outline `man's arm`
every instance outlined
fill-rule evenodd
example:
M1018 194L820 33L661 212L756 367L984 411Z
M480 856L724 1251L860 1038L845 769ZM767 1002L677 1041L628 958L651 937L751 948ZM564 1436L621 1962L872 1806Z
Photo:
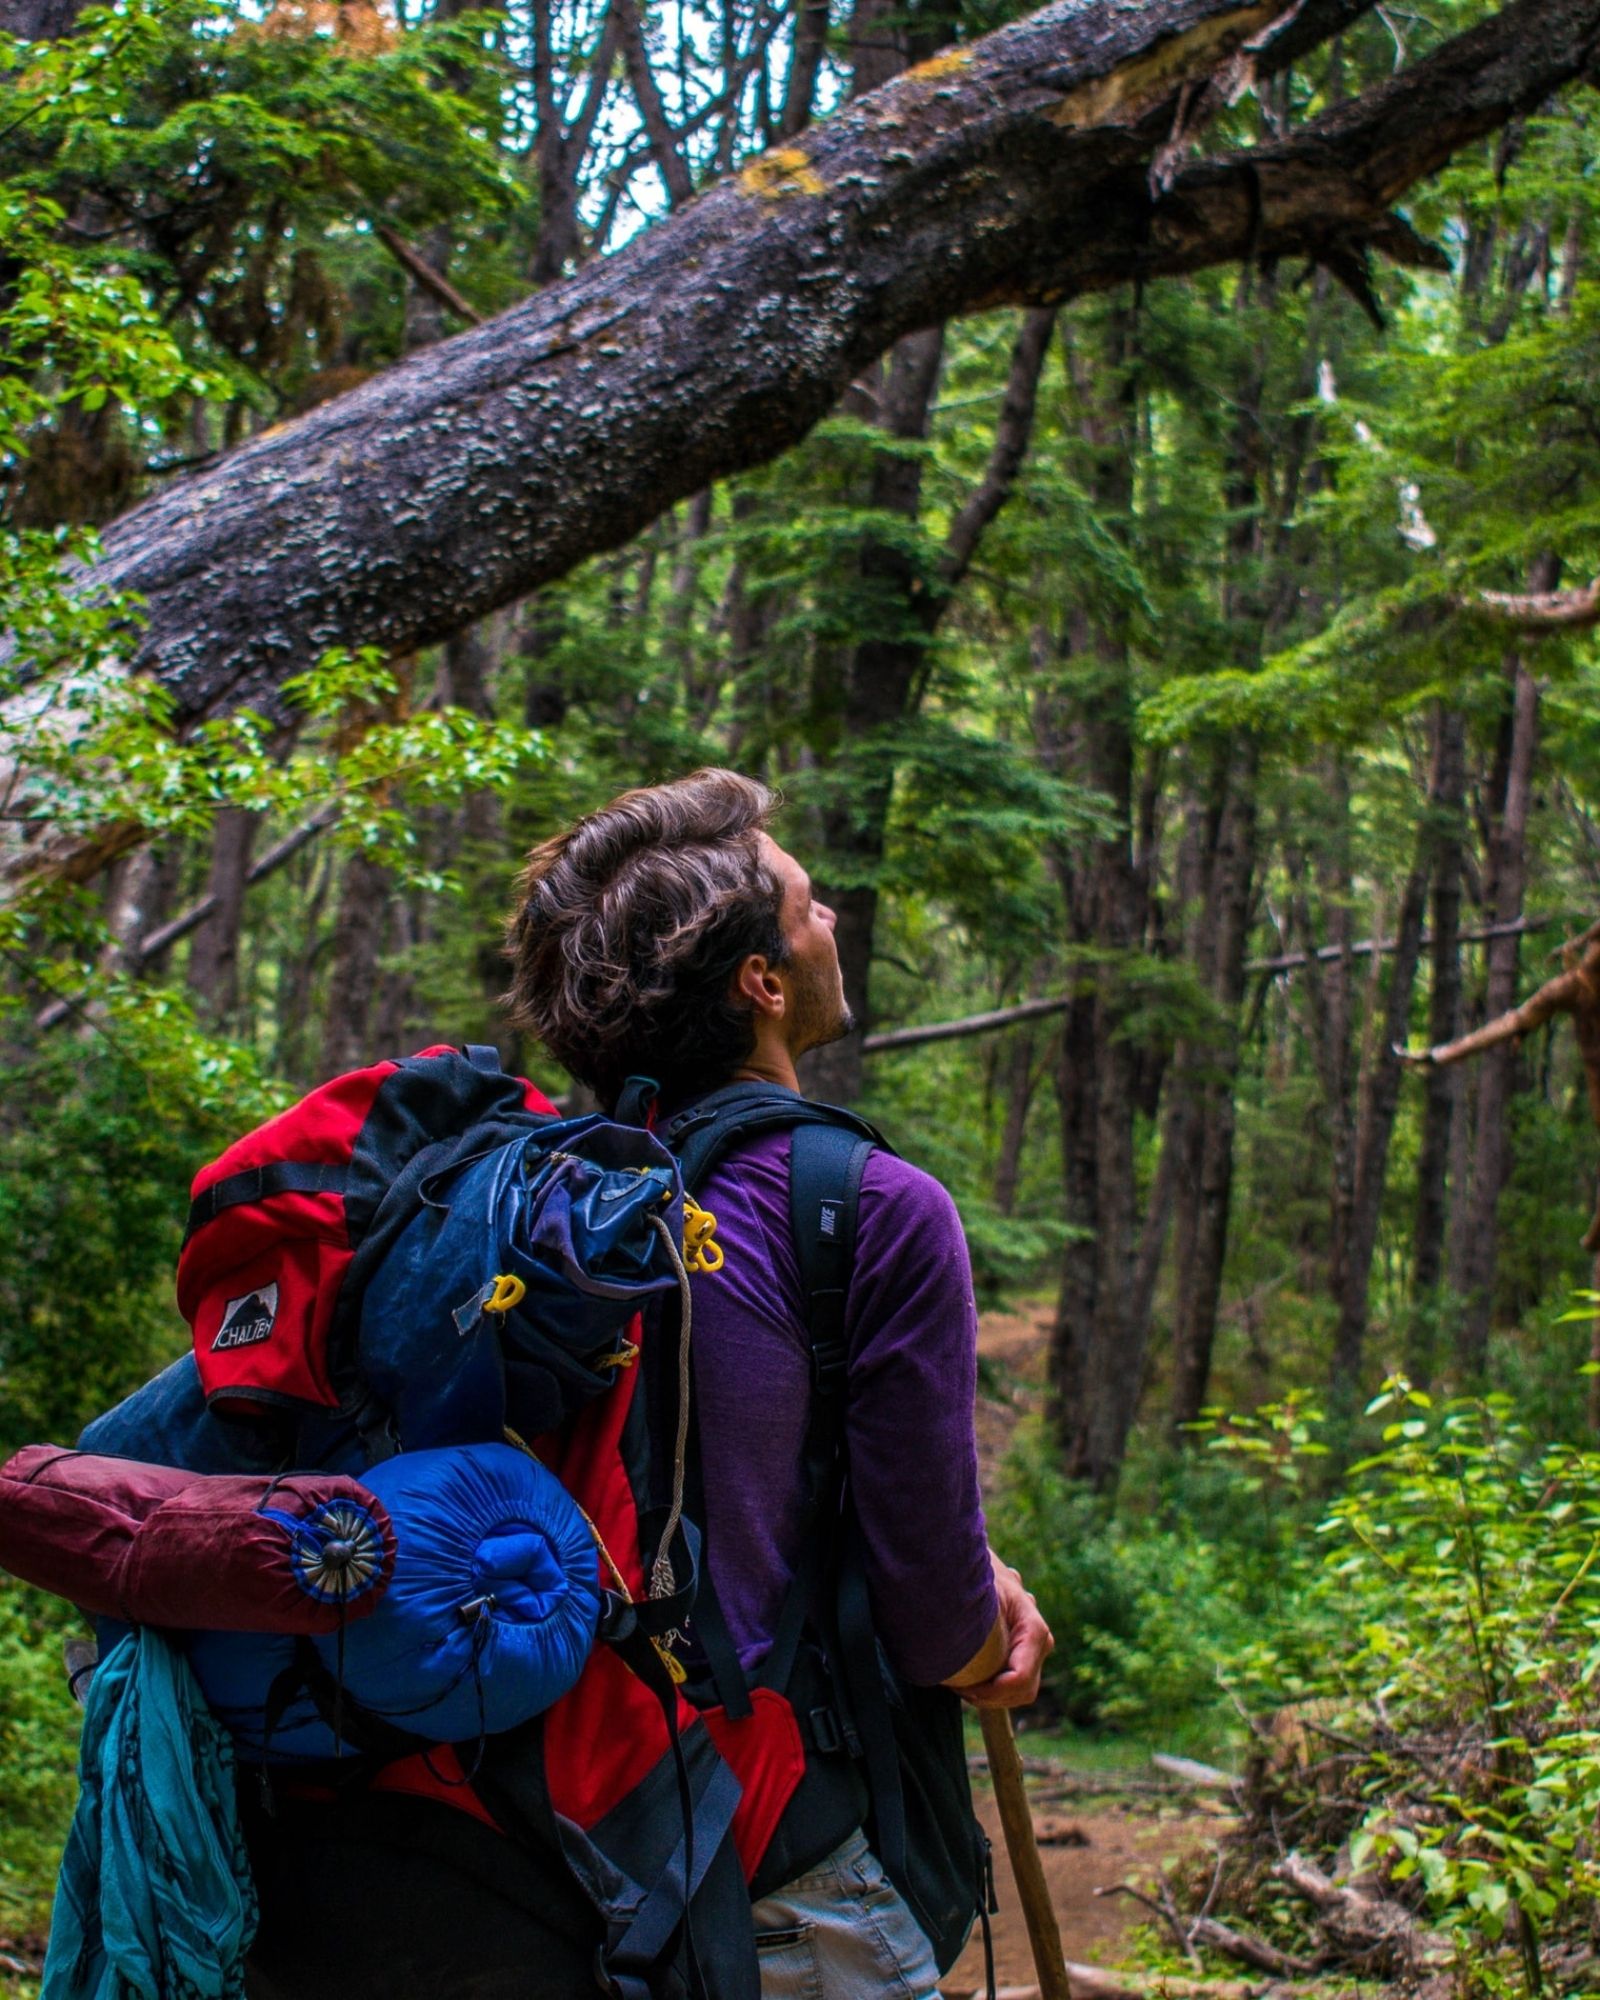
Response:
M1021 1579L989 1551L979 1490L974 1421L977 1319L966 1247L958 1213L947 1192L928 1176L887 1154L874 1154L866 1170L847 1325L851 1341L850 1389L846 1415L852 1483L865 1542L875 1620L892 1662L913 1682L954 1686L985 1705L1021 1706L1036 1695L1041 1664L1053 1641Z

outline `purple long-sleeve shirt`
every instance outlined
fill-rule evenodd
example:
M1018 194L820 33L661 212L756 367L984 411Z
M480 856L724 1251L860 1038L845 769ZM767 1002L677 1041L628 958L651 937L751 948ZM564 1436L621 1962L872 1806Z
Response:
M976 1371L976 1316L968 1255L956 1208L939 1182L881 1150L872 1155L864 1175L846 1323L848 1362L845 1418L852 1485L863 1534L875 1624L893 1664L913 1682L933 1685L960 1670L978 1651L998 1615L979 1489L973 1423ZM788 1206L789 1135L773 1133L751 1143L710 1175L698 1199L715 1217L725 1265L693 1279L693 1348L712 1578L736 1647L747 1671L764 1656L800 1552L801 1460L810 1407L810 1353Z

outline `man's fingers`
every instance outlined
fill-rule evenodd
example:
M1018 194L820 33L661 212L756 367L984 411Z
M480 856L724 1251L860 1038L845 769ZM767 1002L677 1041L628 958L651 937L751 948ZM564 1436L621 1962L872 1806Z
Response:
M1028 1706L1038 1697L1038 1672L1026 1674L1007 1669L988 1682L961 1691L963 1698L977 1707L1010 1708Z

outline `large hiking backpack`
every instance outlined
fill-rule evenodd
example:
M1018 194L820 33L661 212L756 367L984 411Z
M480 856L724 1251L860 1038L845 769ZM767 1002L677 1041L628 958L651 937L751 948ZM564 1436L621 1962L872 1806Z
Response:
M530 1271L508 1272L524 1289L498 1296L467 1244L484 1201L523 1198L512 1156L557 1132L554 1108L484 1051L436 1050L340 1078L239 1142L197 1178L179 1294L195 1328L195 1351L85 1432L84 1448L206 1470L361 1469L401 1448L519 1434L585 1511L603 1555L600 1639L575 1687L530 1724L471 1746L472 1797L503 1831L557 1849L605 1920L604 1975L623 2000L701 1989L716 2000L753 2000L758 1990L748 1900L819 1858L868 1816L879 1851L948 1965L981 1901L982 1845L971 1814L955 1698L899 1686L883 1667L870 1626L843 1461L844 1311L861 1174L878 1134L861 1120L768 1086L736 1085L693 1104L659 1128L691 1194L719 1160L761 1131L795 1131L791 1207L812 1316L814 1417L807 1446L807 1557L765 1671L747 1686L701 1572L681 1274L639 1266L585 1295L602 1316L564 1324ZM661 1150L642 1129L654 1111L646 1089L627 1093L616 1120L564 1121L559 1135L610 1168L631 1157L641 1188ZM438 1762L421 1756L383 1770L385 1787L437 1792ZM556 1264L567 1225L588 1226L576 1199L556 1218ZM429 1290L441 1257L451 1283Z

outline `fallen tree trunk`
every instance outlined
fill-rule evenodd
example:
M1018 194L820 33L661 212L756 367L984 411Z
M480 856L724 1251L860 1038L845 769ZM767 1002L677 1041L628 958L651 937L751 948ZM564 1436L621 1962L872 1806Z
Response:
M1229 254L1214 233L1246 246L1248 198L1236 175L1191 220L1181 195L1151 206L1146 162L1171 131L1178 92L1207 78L1286 11L1330 31L1361 11L1366 1L1160 0L1109 9L1094 0L1058 0L1038 14L910 72L722 183L611 257L168 486L110 528L98 575L107 587L141 592L149 614L138 658L177 693L180 724L239 701L266 701L280 679L334 644L404 648L436 640L632 535L673 502L800 439L862 368L906 332L985 305L1059 297L1151 267L1181 268L1187 242L1204 241L1203 262Z
M1521 0L1399 75L1276 142L1175 170L1175 108L1230 66L1270 70L1362 12L1366 0L1303 0L1278 22L1282 0L1162 0L1111 9L1091 0L1058 0L1038 14L925 65L752 164L607 261L176 481L111 527L92 584L142 595L147 613L135 660L170 688L180 728L246 700L270 709L278 682L336 644L397 650L433 642L630 536L671 503L797 442L869 360L910 330L995 304L1051 304L1095 289L1256 255L1312 254L1360 290L1368 246L1408 262L1443 263L1390 209L1405 189L1469 143L1588 71L1600 36L1600 0ZM8 874L80 873L122 842L104 834L44 841L7 861Z
M870 359L913 328L988 305L1056 300L1141 275L1185 271L1245 254L1358 247L1364 233L1401 256L1424 253L1388 207L1415 178L1583 69L1600 28L1600 0L1524 0L1382 88L1269 147L1191 167L1153 196L1146 168L1181 86L1208 75L1270 25L1278 0L1160 0L1134 9L1063 0L1039 14L910 73L720 186L616 256L171 485L109 529L101 580L145 595L149 616L139 656L176 691L180 722L270 690L327 645L373 643L392 649L435 640L634 533L668 504L799 439ZM1323 6L1324 32L1358 10Z

